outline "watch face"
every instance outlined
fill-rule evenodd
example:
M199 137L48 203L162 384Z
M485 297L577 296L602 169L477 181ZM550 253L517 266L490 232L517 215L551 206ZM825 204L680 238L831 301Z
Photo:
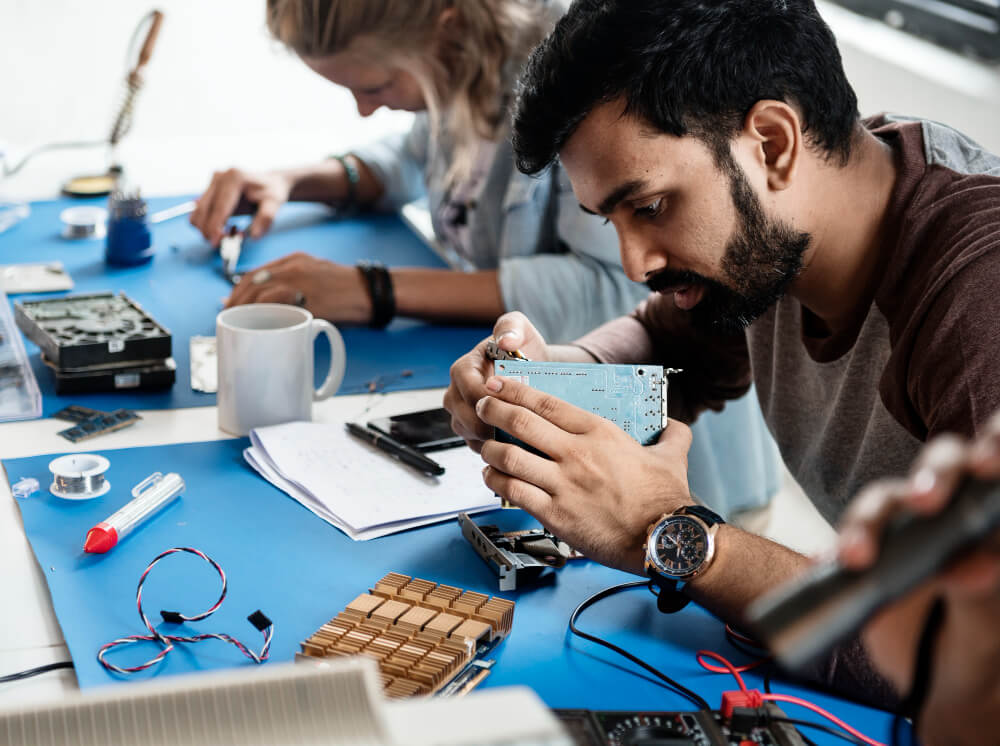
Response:
M677 578L687 577L697 572L705 561L709 551L709 540L705 527L699 522L688 516L677 515L666 518L656 526L649 539L647 553L651 561L661 573Z

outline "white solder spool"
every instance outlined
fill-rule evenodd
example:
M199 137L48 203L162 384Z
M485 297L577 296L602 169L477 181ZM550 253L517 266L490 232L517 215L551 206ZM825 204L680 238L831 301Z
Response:
M50 462L49 469L53 474L53 481L49 489L52 494L61 498L75 500L84 500L99 497L107 493L111 485L103 476L110 466L108 459L94 454L72 454L57 458Z
M98 239L105 237L108 213L105 208L94 206L78 206L64 209L59 215L63 225L62 237L69 239L93 238Z

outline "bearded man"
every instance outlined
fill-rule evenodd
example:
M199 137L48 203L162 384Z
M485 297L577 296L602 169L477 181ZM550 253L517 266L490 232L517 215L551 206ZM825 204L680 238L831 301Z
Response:
M547 345L525 317L511 313L497 321L495 336L504 350L519 349L532 360L662 364L684 370L670 380L669 412L684 423L744 392L752 381L786 465L823 516L837 523L851 497L873 480L905 475L925 440L943 432L974 438L1000 403L1000 160L955 130L933 122L886 116L861 119L832 34L810 0L578 0L533 55L523 75L514 124L514 144L520 169L534 174L559 158L583 210L605 217L617 230L625 273L656 291L633 315L610 322L568 346ZM644 448L606 420L510 380L493 378L484 343L455 363L446 402L456 430L484 457L486 484L596 561L652 577L665 610L694 599L728 621L739 623L750 601L806 568L809 559L776 543L725 524L692 497L685 477L689 430L672 421L657 445ZM837 650L814 675L833 688L878 704L891 704L897 695L871 667L858 640ZM551 458L492 439L492 426L499 427Z

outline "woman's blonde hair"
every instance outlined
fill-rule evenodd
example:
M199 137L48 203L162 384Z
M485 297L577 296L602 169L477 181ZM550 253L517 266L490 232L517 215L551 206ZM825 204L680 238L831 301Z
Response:
M479 139L495 140L504 124L510 99L508 87L514 82L508 76L517 73L533 47L542 39L550 27L540 0L267 0L267 24L272 35L302 58L320 58L353 49L372 59L388 59L412 73L422 88L435 137L446 130L455 144L448 176L451 181L468 173ZM447 24L440 22L445 12L451 10L454 14Z

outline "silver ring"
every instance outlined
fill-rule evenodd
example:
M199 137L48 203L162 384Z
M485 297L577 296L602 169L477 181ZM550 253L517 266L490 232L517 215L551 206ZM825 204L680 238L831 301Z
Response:
M252 275L251 280L254 285L261 285L267 283L272 279L272 275L270 271L266 269L260 269Z
M306 303L306 299L304 293L301 291L296 291L293 301L293 304L300 307L305 307Z

